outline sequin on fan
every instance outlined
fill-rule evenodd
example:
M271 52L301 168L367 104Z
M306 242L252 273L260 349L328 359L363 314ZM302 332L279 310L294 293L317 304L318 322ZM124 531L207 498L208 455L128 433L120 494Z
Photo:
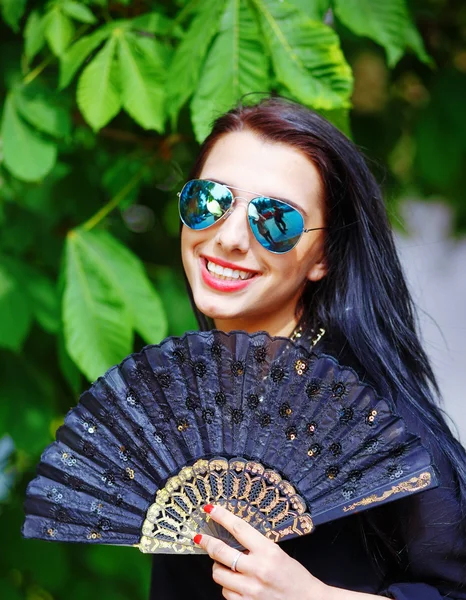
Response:
M226 396L224 392L217 392L214 397L215 401L215 403L220 407L224 407L227 401L227 400Z
M177 429L179 432L183 432L187 430L189 426L188 421L184 419L177 421Z
M339 442L335 442L330 445L329 450L334 457L339 456L342 452L342 448L340 443Z
M326 474L329 479L333 479L338 475L340 470L338 466L334 465L330 466L326 469Z
M207 368L203 361L198 360L200 361L196 361L193 365L193 369L196 375L201 378L204 377L207 372Z
M281 383L285 377L286 374L284 369L281 367L277 365L276 365L272 367L270 375L273 382L276 383Z
M231 370L232 374L236 377L241 376L244 374L244 365L242 361L233 361L231 365Z
M202 410L202 420L208 424L212 424L215 414L213 410L209 408Z
M320 455L322 450L321 446L320 445L316 443L309 447L307 454L311 457L316 457Z
M171 384L171 376L170 374L165 372L161 372L156 375L157 380L159 384L162 388L168 388Z
M213 358L217 361L221 360L222 352L222 347L218 342L214 342L211 347L211 354Z
M270 426L272 422L272 420L271 416L267 413L261 415L259 421L262 428L264 428Z
M309 435L314 435L317 427L317 423L314 421L313 421L306 424L306 433Z
M297 431L296 427L292 426L288 428L287 428L285 433L288 440L294 441L297 437Z
M335 382L332 386L332 395L334 398L338 398L340 399L344 396L346 395L347 391L346 385L341 382Z
M256 394L249 394L247 398L247 405L251 410L255 410L259 405L260 401L259 396Z
M308 369L308 363L301 359L298 359L295 363L295 369L298 375L303 376Z
M256 361L256 362L261 363L265 362L267 358L267 351L265 347L263 346L259 346L254 349L254 353L253 354Z
M279 413L280 417L285 418L289 418L292 414L292 410L291 406L287 403L283 403L280 407L279 409Z
M232 420L235 424L239 424L242 422L244 415L243 411L240 409L232 409L231 412Z
M374 425L376 416L377 414L377 410L373 409L367 415L365 420L367 424L371 426Z
M320 383L315 380L311 380L306 386L305 390L306 394L310 400L315 400L316 398L319 394L321 390L321 386Z
M354 410L349 407L345 407L341 409L339 413L339 417L340 423L344 424L348 424L354 417Z

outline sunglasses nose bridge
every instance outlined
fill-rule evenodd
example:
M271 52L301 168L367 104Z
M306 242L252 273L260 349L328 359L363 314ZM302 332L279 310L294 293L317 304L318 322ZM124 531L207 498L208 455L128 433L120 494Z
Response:
M225 213L224 217L227 218L231 215L238 204L237 200L243 200L245 204L246 211L247 213L247 207L251 201L246 198L242 196L240 196L232 195L232 201L230 206Z

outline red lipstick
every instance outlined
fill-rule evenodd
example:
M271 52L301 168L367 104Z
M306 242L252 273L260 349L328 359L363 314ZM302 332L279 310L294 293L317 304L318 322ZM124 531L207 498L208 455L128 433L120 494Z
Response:
M203 257L206 261L206 262L210 261L215 263L225 268L230 268L233 270L241 270L250 273L257 274L258 271L246 268L237 264L231 263L222 259L215 257L215 258L204 255Z
M200 258L200 265L202 278L205 284L218 291L227 292L234 292L242 290L248 286L255 278L251 277L250 279L244 280L239 279L237 280L227 280L219 279L209 272L206 266L207 262L206 258ZM214 259L216 263L227 268L239 269L237 268L239 267L225 261L221 261L218 259ZM257 273L248 269L247 271ZM245 271L247 269L240 269Z

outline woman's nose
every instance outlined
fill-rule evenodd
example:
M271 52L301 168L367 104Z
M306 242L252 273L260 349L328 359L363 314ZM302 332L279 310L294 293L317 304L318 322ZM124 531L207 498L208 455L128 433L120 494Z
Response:
M219 225L216 237L216 242L226 251L230 252L236 250L246 254L250 245L250 232L247 215L247 203L235 201L230 212Z

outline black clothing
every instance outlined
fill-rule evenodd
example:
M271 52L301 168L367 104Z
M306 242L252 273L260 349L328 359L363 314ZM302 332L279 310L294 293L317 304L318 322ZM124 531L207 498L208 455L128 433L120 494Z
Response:
M466 600L466 538L453 470L441 451L441 440L433 439L423 424L398 402L397 411L406 420L408 429L419 436L431 453L439 478L439 487L394 501L385 505L318 526L312 534L282 543L281 547L310 571L316 577L331 586L404 600L440 600L445 597L454 600ZM221 589L212 580L212 560L207 556L155 555L153 559L152 584L150 600L222 600ZM335 352L335 347L328 338L319 344L318 351L333 354L343 364L355 367L354 359L342 350Z

